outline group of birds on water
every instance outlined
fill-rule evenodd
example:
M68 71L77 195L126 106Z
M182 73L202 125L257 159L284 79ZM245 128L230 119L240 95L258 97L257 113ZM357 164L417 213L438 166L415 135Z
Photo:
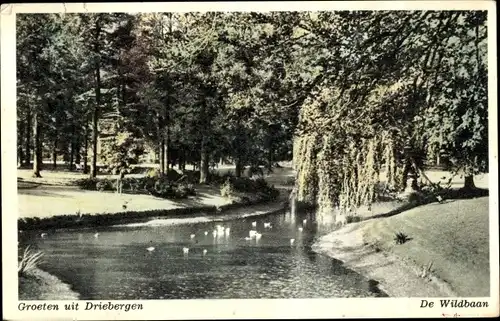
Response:
M225 227L221 225L217 225L215 230L211 231L214 238L218 236L228 236L230 233L230 227ZM253 229L249 231L249 236L244 238L246 241L250 241L254 239L257 241L261 239L262 234L257 232L257 230ZM271 229L272 227L271 223L265 221L264 228ZM183 252L186 256L188 254L190 249L187 247L183 247ZM146 249L149 252L153 252L155 249L155 247L151 246ZM295 243L295 239L291 237L290 241L290 245L293 245ZM257 221L252 222L252 227L255 228L257 227ZM189 238L193 239L197 236L195 234L191 234ZM203 255L206 255L208 253L207 249L203 249ZM303 231L303 227L298 227L298 231L301 232ZM304 219L303 222L304 226L307 223L307 219ZM206 236L210 233L205 230L204 235Z
M218 236L229 236L230 232L230 227L225 227L221 225L217 225L215 230L211 231L214 238ZM257 241L261 239L262 235L255 229L249 230L249 236L243 238L247 241L250 241L254 239ZM272 226L270 222L264 222L264 229L272 229ZM189 247L183 247L183 252L186 256L189 252ZM155 247L151 246L145 249L149 252L153 252L155 249ZM252 221L252 227L255 228L257 227L257 221ZM290 241L290 245L293 245L295 243L295 239L291 237ZM41 238L47 238L47 233L41 233ZM196 235L191 233L190 238L195 240ZM203 255L206 255L208 253L207 249L203 249ZM98 238L100 233L95 233L93 238ZM301 232L303 231L303 227L298 227L298 231ZM303 219L303 225L307 224L307 219ZM205 230L204 235L206 236L210 233Z

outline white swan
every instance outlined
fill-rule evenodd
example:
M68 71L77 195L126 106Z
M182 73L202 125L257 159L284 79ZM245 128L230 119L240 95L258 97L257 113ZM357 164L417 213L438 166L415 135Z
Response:
M252 226L255 227L257 226L257 222L255 220L253 223L252 221Z
M299 232L302 232L303 230L302 226L301 228L300 226L298 229Z
M290 239L290 244L293 245L295 241L295 239Z
M99 233L95 233L94 236L96 238L100 237L99 236Z
M189 252L189 248L184 247L183 249L183 253L186 254L190 253Z
M205 248L203 251L203 255L206 255L207 254L207 250Z
M41 233L40 237L41 236L43 238L45 238L47 235L47 233Z
M208 235L208 231L205 231L204 234L205 236Z
M195 234L191 234L190 237L191 239L195 238Z
M148 247L146 250L150 252L154 251L155 249L155 247Z
M307 223L307 219L304 219L303 222L303 224L306 224Z

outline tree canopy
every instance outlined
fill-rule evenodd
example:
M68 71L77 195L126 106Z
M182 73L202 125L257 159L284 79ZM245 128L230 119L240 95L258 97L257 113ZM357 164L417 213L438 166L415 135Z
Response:
M30 164L33 158L34 175L39 177L43 157L62 158L71 164L90 162L89 176L96 177L98 160L113 169L133 164L149 153L159 162L162 173L175 164L183 169L188 162L200 168L200 182L206 182L210 165L225 160L233 162L239 176L244 166L265 166L270 170L277 161L293 159L297 174L296 187L299 200L319 204L326 208L334 206L356 206L372 203L382 172L389 187L398 190L405 189L409 173L420 171L425 165L447 162L452 169L463 171L468 187L473 185L472 174L488 171L487 14L481 11L325 11L321 12L148 13L20 14L17 19L18 155L21 163Z

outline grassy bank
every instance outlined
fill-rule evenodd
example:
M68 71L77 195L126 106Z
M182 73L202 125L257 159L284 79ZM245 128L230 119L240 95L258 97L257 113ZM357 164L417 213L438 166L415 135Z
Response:
M489 296L490 273L489 260L489 210L488 196L465 200L451 200L441 203L433 203L417 207L393 216L373 219L349 225L324 237L314 246L315 250L343 261L345 265L369 277L379 281L382 289L390 295L398 297L475 296ZM403 233L408 239L402 244L396 244L394 238L397 233Z
M45 230L65 228L78 228L104 226L108 226L120 224L143 223L156 218L180 218L184 219L202 216L206 217L223 216L237 209L243 209L247 212L252 212L252 206L264 204L278 203L284 206L286 197L281 191L281 196L277 200L273 200L266 198L257 198L239 202L217 206L200 206L177 208L148 210L140 211L124 211L116 213L96 213L76 215L75 214L65 215L57 215L45 217L26 217L18 219L18 230Z
M36 268L25 275L19 277L19 300L79 300L79 294L73 291L68 284L65 283L56 277L40 269Z

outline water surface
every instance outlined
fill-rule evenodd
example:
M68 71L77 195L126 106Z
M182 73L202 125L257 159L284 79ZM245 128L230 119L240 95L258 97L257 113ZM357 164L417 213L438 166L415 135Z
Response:
M312 252L310 247L323 226L314 223L314 213L299 213L294 215L287 213L221 222L179 225L106 227L105 229L69 230L50 232L43 238L36 232L19 234L21 245L30 244L46 253L41 268L71 285L74 290L81 294L81 299L98 300L153 299L238 298L242 299L259 298L318 298L386 296L373 288L373 283L360 275L343 267L338 261ZM230 228L230 233L214 237L212 233L218 224ZM251 230L256 230L263 235L259 240L245 240ZM272 228L264 228L264 223L271 223ZM183 254L183 248L189 248L189 254ZM147 247L155 247L154 251L148 252ZM257 227L251 226L255 220ZM292 237L296 241L291 244Z

